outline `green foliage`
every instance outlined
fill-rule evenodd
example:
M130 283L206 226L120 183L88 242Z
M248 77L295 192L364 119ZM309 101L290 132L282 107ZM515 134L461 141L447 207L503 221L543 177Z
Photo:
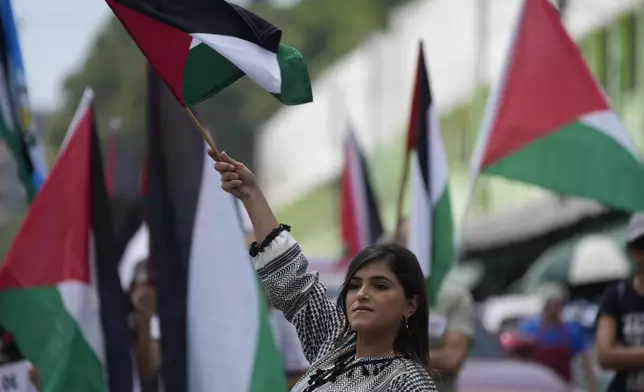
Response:
M66 132L74 112L86 87L90 87L94 90L96 112L99 132L103 135L107 133L109 120L113 115L122 117L125 138L134 150L140 151L143 144L145 111L144 69L144 58L127 33L116 19L110 18L94 42L87 58L79 71L70 75L64 82L64 93L61 108L46 121L46 136L48 145L59 146Z
M99 132L104 135L108 129L109 118L119 115L123 121L123 130L132 150L140 157L144 141L145 117L145 94L144 59L139 50L117 20L112 16L98 35L82 67L64 82L64 97L60 108L46 123L48 145L58 146L63 138L76 106L86 86L92 87L95 92ZM373 30L384 27L390 10L408 0L308 0L291 9L278 9L265 5L257 6L252 10L282 29L284 42L299 49L307 60L312 78L358 44ZM280 103L245 77L225 91L198 106L210 127L219 146L252 166L254 131L279 108Z

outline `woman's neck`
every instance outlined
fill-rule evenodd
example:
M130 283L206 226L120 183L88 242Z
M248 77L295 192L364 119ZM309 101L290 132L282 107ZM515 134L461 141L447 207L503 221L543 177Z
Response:
M384 336L378 333L370 334L360 333L362 334L357 334L356 341L356 358L373 357L383 357L395 354L394 353L394 344L395 336L389 337Z

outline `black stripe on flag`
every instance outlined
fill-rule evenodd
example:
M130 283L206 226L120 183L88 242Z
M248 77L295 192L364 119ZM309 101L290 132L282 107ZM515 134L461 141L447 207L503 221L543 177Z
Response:
M114 0L117 2L132 9L171 26L188 34L199 33L223 35L235 37L258 45L277 54L282 34L280 29L253 13L239 6L231 4L224 0L182 0L178 1L156 0Z
M414 146L416 150L420 165L419 164L423 179L429 195L431 195L430 188L430 182L429 165L430 161L429 140L429 122L428 113L432 103L432 97L429 83L429 79L424 57L423 47L421 42L419 51L418 66L416 80L413 112L415 115L414 124Z
M120 132L116 131L110 135L107 151L105 155L105 174L114 231L116 253L119 261L121 259L129 242L143 224L143 204L140 189L140 170L135 160L129 152Z
M132 391L133 387L131 347L131 337L127 322L128 316L128 299L123 293L118 272L118 260L116 252L104 176L99 139L96 132L93 111L92 112L92 126L90 151L92 227L94 236L96 276L99 296L101 321L105 346L105 354L110 391Z
M375 243L380 239L384 232L382 223L379 214L379 208L371 182L367 162L364 154L354 137L357 153L361 171L361 179L365 191L366 205L364 206L368 222L369 238L369 245Z
M151 241L151 255L153 263L162 340L162 377L166 391L187 391L187 294L190 253L205 156L203 140L164 82L159 78L155 71L148 67L148 163L147 216Z

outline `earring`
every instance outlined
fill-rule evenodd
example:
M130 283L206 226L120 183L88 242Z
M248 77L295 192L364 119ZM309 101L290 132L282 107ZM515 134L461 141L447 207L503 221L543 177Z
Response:
M408 318L405 318L405 326L408 334L411 336L411 332L409 328L408 322Z

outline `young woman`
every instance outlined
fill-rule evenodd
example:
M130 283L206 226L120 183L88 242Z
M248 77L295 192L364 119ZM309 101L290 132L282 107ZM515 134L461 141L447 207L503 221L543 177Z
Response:
M360 392L364 391L401 392L436 391L435 386L428 374L428 308L425 281L416 257L409 250L396 244L376 245L368 247L358 254L350 265L336 306L327 298L325 286L318 281L317 274L306 271L308 263L297 243L289 233L289 227L278 223L251 171L222 152L220 161L215 163L215 168L221 175L221 187L241 200L251 220L257 239L263 239L260 244L253 243L250 250L260 279L272 303L297 329L304 353L312 367L291 390L297 392Z

